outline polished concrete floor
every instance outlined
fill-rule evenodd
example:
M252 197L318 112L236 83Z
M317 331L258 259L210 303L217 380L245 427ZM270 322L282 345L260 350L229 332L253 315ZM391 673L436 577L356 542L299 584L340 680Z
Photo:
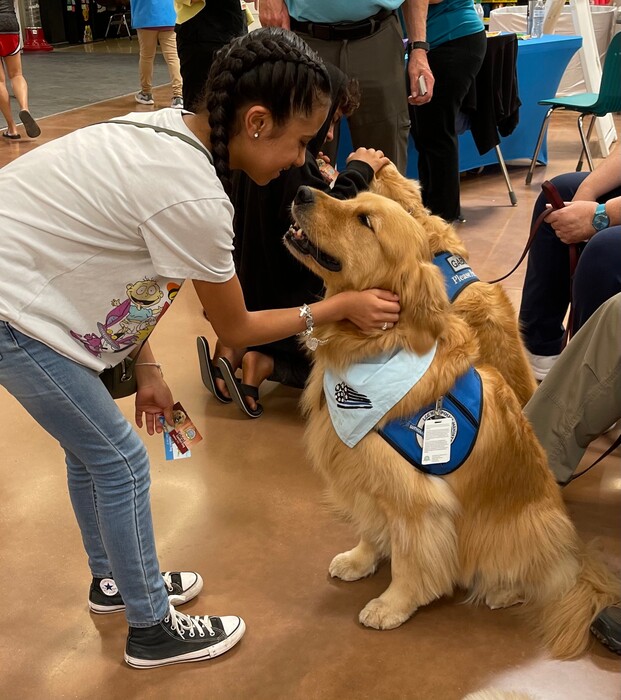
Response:
M186 287L151 341L172 389L205 436L188 461L165 462L160 438L145 436L152 462L152 503L161 564L164 569L197 569L205 579L204 592L182 610L196 614L240 614L249 628L240 645L214 661L143 671L131 670L122 660L126 629L123 615L93 616L86 605L90 575L68 498L61 450L6 393L0 393L2 424L0 552L4 578L0 654L0 698L9 700L165 698L232 700L459 700L470 691L490 687L524 691L541 700L607 700L621 698L621 660L596 643L583 658L570 662L553 661L537 647L524 623L509 610L492 611L461 604L462 595L430 605L396 631L377 632L359 626L357 612L386 587L390 575L387 565L371 578L352 584L329 579L327 568L333 555L354 545L354 533L335 519L322 502L322 486L308 464L302 446L303 425L296 391L270 385L261 393L265 412L259 420L246 420L234 406L220 406L201 385L194 340L201 333L214 340L191 287ZM459 230L471 250L473 266L483 280L505 272L517 258L527 235L532 205L543 179L574 168L579 149L574 118L554 117L550 138L550 165L537 169L532 186L524 186L525 167L510 167L519 205L510 207L502 176L495 171L463 179L463 208L467 221ZM618 453L564 490L565 499L585 540L598 537L607 559L618 569L621 561L621 466ZM136 109L132 95L42 120L43 136L36 142L0 143L0 165L75 128ZM524 266L504 283L515 303L519 303ZM589 463L612 441L615 433L596 440L584 459ZM171 96L169 87L156 90L157 104L166 105ZM122 410L131 420L132 400L121 401Z

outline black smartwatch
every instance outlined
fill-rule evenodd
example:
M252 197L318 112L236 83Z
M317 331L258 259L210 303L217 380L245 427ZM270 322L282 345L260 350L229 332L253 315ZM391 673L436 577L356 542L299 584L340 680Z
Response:
M407 52L410 53L414 50L421 49L427 52L430 50L430 46L428 42L424 41L409 41L407 44Z
M600 231L610 226L610 221L608 216L606 213L606 204L602 203L597 206L595 212L592 222L592 225L596 231Z

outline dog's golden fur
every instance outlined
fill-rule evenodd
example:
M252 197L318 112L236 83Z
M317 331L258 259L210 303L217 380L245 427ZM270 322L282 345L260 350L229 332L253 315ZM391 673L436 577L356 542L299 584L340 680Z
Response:
M520 335L515 311L504 289L498 284L480 282L469 284L453 302L454 309L472 328L478 341L481 360L495 367L514 390L522 407L526 404L536 387L535 379L527 359ZM370 190L396 201L423 225L428 237L432 255L442 252L448 252L459 255L468 261L468 253L453 226L437 216L431 215L423 204L418 183L402 176L392 163L378 171Z
M602 609L620 598L617 584L607 570L584 552L548 466L546 456L524 416L515 395L496 368L478 363L478 347L473 332L448 303L441 274L432 263L426 228L393 201L369 192L342 202L314 190L312 203L294 204L292 213L310 241L343 264L340 272L329 272L289 241L291 251L325 280L328 296L347 289L386 288L400 294L400 321L389 331L366 335L349 322L334 323L316 329L319 336L330 341L317 349L312 373L302 400L308 419L306 438L312 463L325 480L331 500L357 530L361 540L353 549L336 556L329 567L330 575L352 581L372 574L382 559L391 558L392 582L386 591L363 608L358 619L366 626L384 629L398 627L422 606L461 587L473 601L484 601L491 607L505 607L524 601L533 615L534 626L555 657L566 658L580 654L588 645L590 620ZM437 341L437 351L429 370L381 422L411 415L449 390L457 378L475 362L484 384L483 414L477 443L462 468L444 477L433 477L416 470L372 430L353 448L346 447L333 428L323 393L323 375L328 368L339 371L350 364L400 348L423 354Z

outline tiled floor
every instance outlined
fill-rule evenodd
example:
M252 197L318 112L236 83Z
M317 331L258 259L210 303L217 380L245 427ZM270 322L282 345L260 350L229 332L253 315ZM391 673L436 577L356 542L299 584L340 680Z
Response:
M61 450L5 393L0 394L2 426L0 541L4 593L0 642L0 697L9 700L167 698L235 700L459 700L469 691L490 686L525 691L540 700L608 700L621 697L620 659L596 644L582 660L554 662L535 646L523 622L509 611L459 605L462 595L430 605L396 631L378 632L360 627L356 613L385 588L390 574L385 565L373 578L350 584L328 579L327 568L332 556L354 544L354 535L323 506L321 486L302 452L303 423L297 408L298 392L273 386L261 392L265 413L258 421L246 420L234 406L221 406L202 388L196 359L195 336L214 338L191 287L186 287L154 336L153 345L171 387L200 427L205 439L188 461L166 463L160 439L145 437L152 460L154 518L162 568L196 568L205 577L205 591L183 610L193 613L237 613L249 624L245 639L232 651L217 660L140 672L129 668L121 660L126 631L123 615L94 616L87 613L88 569L68 499ZM471 250L473 266L483 280L507 271L518 256L527 235L532 205L542 180L573 168L579 151L574 121L555 116L550 139L550 166L538 169L532 187L524 186L525 167L510 167L519 205L511 209L500 173L463 179L463 209L468 222L459 229ZM565 497L584 538L600 537L607 557L618 568L621 538L621 468L618 453L565 490ZM0 165L70 130L135 109L132 95L42 120L43 135L38 142L0 143ZM524 267L503 284L518 304ZM603 436L589 449L585 462L597 456L614 437ZM162 106L170 99L168 87L155 91ZM122 410L131 419L132 401L121 401Z

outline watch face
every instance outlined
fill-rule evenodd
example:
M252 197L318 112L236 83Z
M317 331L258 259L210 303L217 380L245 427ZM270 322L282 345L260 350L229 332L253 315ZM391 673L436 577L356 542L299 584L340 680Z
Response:
M593 224L595 230L599 231L609 226L609 217L604 213L594 215Z

